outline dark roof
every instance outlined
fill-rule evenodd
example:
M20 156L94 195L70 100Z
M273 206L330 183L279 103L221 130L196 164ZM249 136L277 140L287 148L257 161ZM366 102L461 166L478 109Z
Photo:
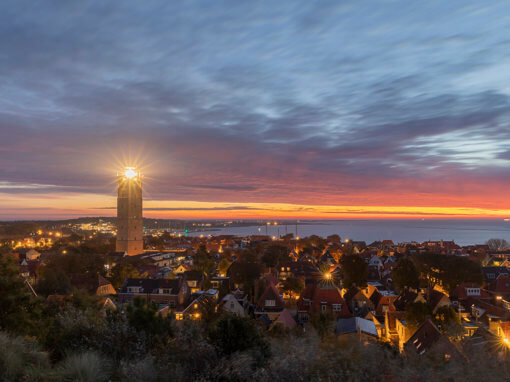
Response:
M203 274L201 271L195 270L188 270L190 271L185 271L183 274L186 279L187 280L203 281Z
M350 303L353 297L360 292L360 291L361 290L354 286L350 288L349 288L347 292L345 293L343 297L346 302L349 303Z
M351 317L353 318L339 319L337 321L336 333L339 334L353 333L357 332L356 317Z
M443 297L447 296L446 295L434 289L430 291L429 296L429 305L433 308L435 308Z
M506 267L496 266L492 267L482 267L482 271L484 275L485 281L490 282L494 280L501 274L505 274L510 275L510 268Z
M181 286L181 279L178 278L174 279L158 279L136 278L128 278L124 283L121 289L121 293L127 293L127 287L142 287L140 293L153 293L159 289L170 289L170 294L178 294Z
M434 324L430 319L427 319L418 329L412 337L406 342L405 346L413 349L420 355L424 353L428 350L440 339L442 335L438 328Z
M263 310L280 310L284 308L284 303L276 287L271 283L269 283L265 290L260 297L257 302L257 308ZM275 305L269 308L265 306L265 300L275 300Z
M417 298L418 294L415 292L408 290L404 290L397 298L394 302L394 304L397 310L402 311L406 310L407 306L411 303Z
M87 290L88 292L95 293L100 286L108 285L112 283L100 275L75 274L70 274L70 282L73 287L79 289Z

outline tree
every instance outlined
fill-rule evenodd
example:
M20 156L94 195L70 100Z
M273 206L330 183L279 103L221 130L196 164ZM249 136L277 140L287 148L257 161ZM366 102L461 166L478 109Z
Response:
M283 291L288 292L292 298L292 293L298 294L299 295L302 291L304 288L304 284L302 280L298 278L292 277L288 277L283 283L283 288L282 286Z
M356 255L344 255L340 260L340 265L342 270L343 276L343 288L349 288L354 285L359 287L363 287L366 285L368 274L368 265L360 256Z
M331 265L328 263L325 262L320 264L319 265L318 267L320 272L324 274L329 273L330 269L331 269Z
M506 240L498 238L492 238L488 240L486 244L488 245L489 249L489 250L497 252L508 250L510 247L509 243Z
M244 351L249 349L258 351L263 358L268 358L270 355L270 349L269 345L259 331L253 320L235 315L225 314L219 318L209 331L209 337L212 344L217 348L220 353L228 356L236 352Z
M0 329L7 330L11 330L21 332L26 332L29 319L28 307L30 302L29 290L22 279L19 275L19 266L15 258L9 255L1 255L0 261Z
M450 306L443 306L437 310L433 317L433 321L436 325L442 332L455 337L462 335L464 331L460 323L459 317L456 311Z
M325 239L329 242L337 243L341 243L341 237L337 234L332 234L334 235L330 235Z
M262 257L262 262L268 267L274 267L281 262L290 261L289 252L288 248L284 246L277 244L272 244L266 248Z
M36 289L38 293L46 296L52 294L61 294L63 295L71 293L72 287L69 278L66 274L62 269L44 268L36 285Z
M221 275L226 275L229 268L232 263L233 262L231 262L225 258L223 258L218 264L218 273Z
M131 264L126 262L122 262L117 264L112 268L111 273L110 280L113 286L117 289L121 287L124 282L126 278L138 278L141 276L137 269Z
M334 318L331 312L327 311L325 312L319 312L312 315L311 320L313 326L319 335L322 340L327 334L332 332L334 323Z
M460 284L464 282L471 282L480 285L483 283L483 274L480 264L474 262L466 258L457 256L448 256L432 253L425 253L413 257L415 263L420 273L425 277L429 287L433 288L437 283L447 290L451 291Z
M211 269L213 269L215 265L215 261L211 254L207 250L204 244L202 244L197 251L193 256L193 268L207 275L210 273Z
M236 261L230 266L229 270L230 278L234 283L242 285L242 289L247 293L253 296L252 292L255 282L259 278L262 273L262 267L260 263L254 262Z
M412 260L406 257L402 257L404 258L399 259L397 263L392 272L392 282L396 285L398 289L402 290L407 287L415 289L419 287L419 274Z

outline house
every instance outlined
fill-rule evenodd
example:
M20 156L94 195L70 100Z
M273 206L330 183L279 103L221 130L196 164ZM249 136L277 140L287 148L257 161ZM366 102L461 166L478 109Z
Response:
M499 275L502 274L510 275L510 268L498 266L493 266L491 267L482 267L482 272L483 272L486 283L490 283L495 280L496 280Z
M258 315L265 314L272 320L276 319L283 310L285 306L284 307L284 302L277 288L273 283L269 283L268 285L258 300L256 304L256 309L255 314Z
M203 319L203 317L215 311L216 303L217 291L211 289L212 294L208 291L199 294L197 298L192 300L184 310L176 312L176 319L179 320L185 319L198 320Z
M283 281L290 277L300 278L300 279L304 280L306 284L320 280L323 276L316 266L310 261L299 261L295 262L284 262L279 264L276 268L278 275L278 280Z
M394 305L398 311L405 311L410 304L418 302L427 303L422 293L410 289L406 289L401 292L399 296L394 300Z
M366 316L366 314L374 309L373 303L366 296L363 291L353 286L345 293L343 297L350 310L353 315L358 316Z
M398 296L394 295L381 294L378 290L371 295L370 300L374 308L374 314L379 317L384 316L386 312L391 311L396 311L396 306L395 308L394 302Z
M220 304L220 309L224 310L223 311L231 313L240 316L244 316L246 315L245 306L240 303L236 297L232 294L226 294L228 295L224 296Z
M183 274L184 272L192 270L192 268L189 264L183 263L185 264L180 264L176 269L175 267L174 273L178 275L179 274Z
M117 293L111 282L99 275L71 274L70 279L71 286L75 289L84 290L91 294L101 296L115 295Z
M303 290L297 303L297 314L299 322L306 322L313 314L324 313L329 313L338 318L344 318L351 317L351 314L345 301L341 296L341 292L335 285L328 283L322 282L318 283L310 284Z
M26 252L25 257L25 259L28 260L36 260L40 258L41 254L37 251L34 249L30 249Z
M203 284L204 278L204 274L201 272L197 270L188 270L190 271L185 271L182 275L187 284L190 289L191 293L201 290Z
M504 321L496 320L491 322L490 321L489 331L498 337L499 341L504 344L510 348L510 321Z
M272 323L271 327L276 327L274 326L280 325L285 329L290 330L294 329L297 325L296 322L292 316L287 309L284 309L280 314L276 320Z
M109 311L113 311L117 309L117 307L113 301L108 297L102 297L98 302L99 309L103 316L106 316L108 310Z
M446 306L450 306L451 303L449 297L447 296L443 293L437 290L433 289L429 290L428 301L428 303L432 310L432 312L434 315L437 311L439 309Z
M412 334L412 330L407 324L405 317L405 312L397 311L392 312L388 311L385 315L385 340L389 342L398 347L399 351L402 352L404 348L404 344L408 341Z
M40 267L40 261L38 260L29 260L25 259L21 261L20 266L20 274L23 278L27 279L30 283L35 284L37 280L39 265Z
M487 287L488 292L495 296L498 299L510 299L510 275L508 274L500 273L494 281L490 282Z
M353 317L349 318L338 318L335 333L338 335L353 333L363 334L377 338L378 338L378 333L375 325L373 321L365 319L358 317Z
M480 354L480 352L494 354L499 352L502 348L498 339L497 335L493 334L488 330L482 327L480 327L464 342L463 347L463 353L469 356L473 355Z
M451 298L455 300L462 301L466 300L470 297L483 300L490 300L491 296L486 290L482 289L478 284L465 282L456 287L450 295Z
M486 301L473 298L469 298L462 304L466 307L471 311L471 315L475 318L476 321L481 321L489 324L495 320L501 319L505 317L507 313L505 309L502 307L491 304Z
M157 279L135 278L127 278L120 289L118 295L120 303L130 302L135 297L141 298L147 301L151 301L161 305L168 305L170 309L176 309L181 307L186 303L190 295L190 289L187 284L182 278L170 279Z
M440 357L448 362L451 358L462 359L461 355L454 345L448 340L447 336L443 335L436 326L430 319L427 319L408 340L404 345L404 352L409 356L421 356L425 354L432 354Z

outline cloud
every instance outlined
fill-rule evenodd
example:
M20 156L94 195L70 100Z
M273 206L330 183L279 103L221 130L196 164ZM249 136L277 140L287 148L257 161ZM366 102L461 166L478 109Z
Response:
M510 22L502 17L507 9L501 4L483 12L422 4L416 9L403 1L372 8L354 2L314 4L287 2L256 5L233 2L209 4L205 13L199 3L152 1L142 6L134 0L112 5L101 2L42 4L34 12L27 1L6 3L0 16L0 81L0 181L7 185L53 185L49 187L0 186L2 192L17 193L67 192L115 195L115 173L124 162L137 162L147 175L143 185L148 198L155 200L185 200L229 202L355 203L393 203L397 193L399 202L441 203L509 203L496 191L509 186L508 156L510 107L507 79L484 81L483 73L490 73L510 52L507 38L498 31ZM478 82L464 80L475 76Z

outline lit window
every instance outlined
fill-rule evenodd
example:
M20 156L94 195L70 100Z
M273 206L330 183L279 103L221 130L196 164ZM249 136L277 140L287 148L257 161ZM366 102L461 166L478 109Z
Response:
M265 306L275 306L275 300L265 300Z
M332 307L333 311L336 312L341 312L342 306L342 304L333 304Z
M327 308L327 305L321 305L321 310L322 312L326 312Z

